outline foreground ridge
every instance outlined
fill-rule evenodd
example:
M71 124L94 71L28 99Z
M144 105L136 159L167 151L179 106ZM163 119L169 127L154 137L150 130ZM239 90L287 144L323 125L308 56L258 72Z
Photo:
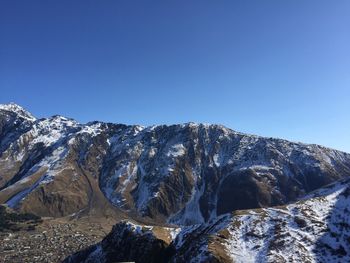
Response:
M349 212L350 206L350 180L346 179L321 189L294 203L284 206L239 211L219 217L207 223L179 228L154 227L134 224L130 222L123 222L116 225L108 236L100 243L67 258L64 262L96 262L129 261L141 262L142 253L146 253L149 262L301 262L348 262L350 258L350 232L349 228L350 222ZM133 247L125 251L122 247L129 247ZM150 245L156 242L162 245Z

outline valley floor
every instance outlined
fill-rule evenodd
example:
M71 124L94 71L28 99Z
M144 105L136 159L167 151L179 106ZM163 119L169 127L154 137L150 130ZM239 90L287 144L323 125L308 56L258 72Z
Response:
M33 230L22 230L14 232L0 232L0 263L11 263L40 262L51 263L60 262L69 255L75 252L98 242L110 231L115 221L113 220L95 218L72 220L64 219L46 219Z

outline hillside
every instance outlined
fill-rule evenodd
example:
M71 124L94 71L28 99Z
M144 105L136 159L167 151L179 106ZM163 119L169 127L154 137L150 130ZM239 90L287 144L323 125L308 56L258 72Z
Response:
M111 214L124 212L135 216L149 218L163 223L168 222L183 225L206 222L222 214L236 210L281 205L297 199L307 193L350 174L350 155L342 152L315 145L309 145L277 139L261 137L239 133L219 125L208 125L191 123L178 125L145 127L96 122L80 124L73 120L60 116L54 116L50 118L37 119L18 105L10 104L0 106L0 202L23 211L32 212L38 215L59 217L74 214Z
M137 225L127 222L117 224L106 238L100 243L76 254L66 259L66 263L85 262L99 262L128 261L143 262L141 255L146 255L150 262L240 262L244 263L255 262L259 263L276 262L350 262L350 180L346 179L318 190L298 201L289 205L267 208L236 211L206 223L178 228L163 228L163 231L173 238L168 242L157 234L161 231L150 226ZM132 248L125 251L125 247ZM149 244L162 244L151 246Z

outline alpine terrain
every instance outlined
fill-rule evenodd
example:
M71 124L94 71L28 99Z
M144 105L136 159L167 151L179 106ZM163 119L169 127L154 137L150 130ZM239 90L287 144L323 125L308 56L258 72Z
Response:
M0 229L8 239L0 247L0 262L116 262L126 261L145 262L350 262L350 154L316 145L291 142L280 139L262 137L240 133L219 125L189 123L174 125L143 126L106 123L97 121L81 124L72 119L57 115L49 118L38 119L17 104L0 105L0 204L13 213L34 215L41 218L36 227L17 229L31 241L39 234L43 240L48 240L47 231L55 230L53 236L60 236L53 242L63 250L50 251L52 257L34 258L46 253L46 247L38 247L36 255L32 247L26 248L27 257L12 255L10 261L7 252L21 242L11 237L15 229ZM81 238L81 234L84 238L69 246L67 239Z

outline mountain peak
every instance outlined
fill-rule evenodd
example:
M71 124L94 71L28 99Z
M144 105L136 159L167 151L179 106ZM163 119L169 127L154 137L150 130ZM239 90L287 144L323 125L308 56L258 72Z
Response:
M36 119L33 115L22 107L15 103L11 102L11 103L4 104L0 104L0 110L3 110L16 113L18 116L30 121L35 121Z

